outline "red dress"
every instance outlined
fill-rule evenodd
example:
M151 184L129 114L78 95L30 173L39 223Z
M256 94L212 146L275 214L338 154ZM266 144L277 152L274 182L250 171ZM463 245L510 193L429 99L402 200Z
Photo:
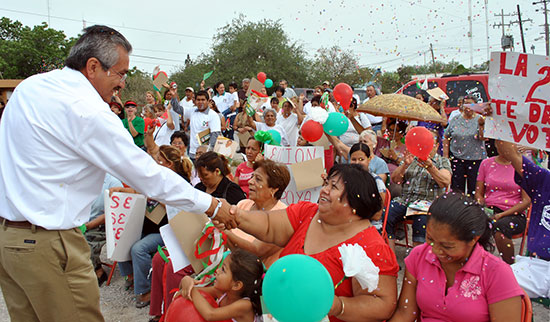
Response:
M343 244L357 244L361 246L365 249L367 255L380 270L380 275L388 275L397 277L399 269L395 255L389 247L384 241L376 229L372 226L362 231L345 241L322 252L314 254L305 254L304 249L305 237L313 218L317 212L318 208L318 204L307 202L299 202L301 203L291 205L286 209L288 218L294 229L293 235L281 253L280 257L292 254L303 254L314 258L321 262L330 274L335 286L344 276L343 265L338 247ZM335 291L336 296L352 297L353 295L351 279L346 279ZM333 316L330 316L330 321L342 321Z

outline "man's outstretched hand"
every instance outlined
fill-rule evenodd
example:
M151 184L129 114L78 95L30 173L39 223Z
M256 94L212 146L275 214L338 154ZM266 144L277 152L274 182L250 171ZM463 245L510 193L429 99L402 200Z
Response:
M230 229L237 228L238 224L235 212L231 212L232 206L224 199L219 199L222 204L215 217L212 222L217 222L224 225L225 229ZM213 198L212 206L208 209L207 214L210 217L212 217L217 206L217 200Z

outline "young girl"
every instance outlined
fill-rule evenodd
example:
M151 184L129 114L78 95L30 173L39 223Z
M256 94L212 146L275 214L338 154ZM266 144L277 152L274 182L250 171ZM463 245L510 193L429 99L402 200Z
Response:
M236 249L231 254L227 256L222 265L216 272L216 278L213 286L200 288L203 291L213 296L216 300L219 307L213 308L199 292L197 287L193 287L199 282L186 275L182 280L180 287L182 295L191 300L197 310L206 321L215 321L231 319L235 322L253 322L257 320L255 316L261 316L260 294L262 282L263 266L259 258L251 253L240 249Z

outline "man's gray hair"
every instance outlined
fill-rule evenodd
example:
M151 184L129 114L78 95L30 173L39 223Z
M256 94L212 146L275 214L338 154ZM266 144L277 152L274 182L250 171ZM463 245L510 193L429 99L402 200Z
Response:
M84 33L72 48L65 62L66 66L75 70L82 70L86 65L88 60L93 57L99 60L104 70L108 70L117 63L119 59L118 48L120 45L129 55L132 50L132 46L124 36L116 30L106 26L100 25L95 25L84 29Z
M242 83L250 83L251 80L248 78L244 78L242 81Z

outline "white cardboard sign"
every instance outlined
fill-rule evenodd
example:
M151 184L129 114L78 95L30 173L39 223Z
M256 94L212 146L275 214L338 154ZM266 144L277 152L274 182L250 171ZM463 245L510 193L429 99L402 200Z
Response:
M489 68L489 91L492 103L493 116L487 118L485 128L485 136L539 149L550 150L550 57L516 52L492 52Z
M106 236L107 252L107 257L114 261L126 261L131 260L130 250L133 244L138 241L141 237L145 213L146 199L144 195L126 193L114 192L111 197L106 189L104 195Z
M264 158L285 164L288 166L294 164L321 158L324 165L324 148L320 146L302 147L298 146L288 147L266 145L265 148ZM289 166L289 171L291 175L291 180L281 198L282 202L288 205L304 201L317 202L320 194L321 186L316 187L299 191L297 190L297 186L292 171ZM320 177L322 173L314 173L310 175L316 175Z

